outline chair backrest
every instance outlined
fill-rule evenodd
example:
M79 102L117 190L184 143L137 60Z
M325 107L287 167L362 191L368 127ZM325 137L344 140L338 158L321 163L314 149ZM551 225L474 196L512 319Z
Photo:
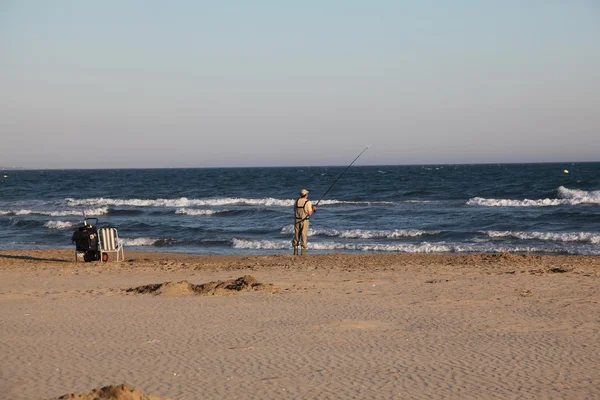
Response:
M98 230L98 233L100 241L101 250L106 251L112 251L117 249L118 245L118 233L116 228L110 227L106 227Z

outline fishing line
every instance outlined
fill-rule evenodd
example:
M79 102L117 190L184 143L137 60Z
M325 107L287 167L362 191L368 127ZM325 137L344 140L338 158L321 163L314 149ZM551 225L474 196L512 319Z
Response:
M371 145L368 145L344 170L330 186L317 202L315 205L315 208L325 196L350 167L354 164L363 153L371 147Z
M317 207L320 202L331 189L344 174L358 159L365 151L371 147L371 145L369 145L351 162L337 178L329 187L313 207ZM303 222L309 218L308 214L307 216L300 220L296 222L295 223L295 224L299 224Z

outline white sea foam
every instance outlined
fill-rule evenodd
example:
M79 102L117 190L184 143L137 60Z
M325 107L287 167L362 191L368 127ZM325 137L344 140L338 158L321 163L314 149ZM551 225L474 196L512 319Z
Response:
M50 215L45 212L39 211L37 212L33 210L23 209L19 209L21 210L13 210L13 214L18 216L25 215L35 214L46 215Z
M600 202L600 191L592 191L590 192L582 190L565 188L564 186L560 186L557 191L558 193L558 197L564 199L575 199L590 200L590 202L595 203Z
M539 240L563 242L586 242L594 244L600 244L600 234L588 232L567 232L563 233L543 232L535 232L491 231L484 231L485 234L492 238L507 237L512 237L527 240L535 239Z
M81 216L83 215L82 210L67 210L63 211L53 211L48 213L47 215L54 216L71 216L69 215ZM91 216L104 215L108 214L109 210L108 207L99 207L101 208L87 209L84 210L86 216ZM47 214L42 214L45 215Z
M133 239L121 238L122 241L124 245L129 246L151 246L155 244L155 243L159 241L159 239L145 238L137 238Z
M600 254L600 248L598 251L592 250L584 250L579 248L562 246L549 248L550 247L523 246L515 245L517 246L509 245L499 245L492 243L474 243L472 244L458 244L453 248L454 252L462 253L466 252L471 253L530 253L535 253L558 254L562 253L573 254Z
M476 197L468 200L466 204L470 205L492 207L542 207L547 206L572 205L571 201L563 199L545 199L531 200L527 199L523 200L497 199L491 199Z
M321 250L351 250L369 252L390 252L413 253L442 253L453 252L453 247L445 244L422 243L418 244L382 244L378 243L366 244L331 242L310 243L310 249Z
M27 215L40 215L60 217L67 216L82 216L84 211L87 216L104 215L109 212L108 207L101 207L101 208L78 210L49 211L43 210L20 209L16 210L4 210L0 212L0 214L5 215L14 215L18 216Z
M183 197L178 199L127 199L94 198L77 200L75 199L67 199L67 203L71 206L81 206L85 205L90 206L97 206L101 205L112 206L156 207L177 207L182 208L191 207L239 205L264 206L293 206L293 200L283 200L271 198L258 199L242 198L225 198L203 199L190 199Z
M333 242L314 242L309 244L309 248L313 250L326 251L331 251L346 250L368 252L387 252L410 253L492 253L512 252L533 253L549 253L570 252L570 249L554 249L526 246L496 246L492 244L469 244L447 243L442 242L438 243L432 243L424 242L417 244L389 244L373 243L369 244L357 243ZM278 250L291 249L291 241L255 240L234 238L232 242L232 247L238 249L271 250Z
M467 201L467 205L475 206L496 207L542 207L568 205L575 206L581 204L600 204L600 190L589 191L574 189L568 189L564 186L560 186L557 191L558 199L542 199L532 200L528 199L522 200L494 199L487 199L480 197L475 197Z
M600 190L592 191L586 191L574 189L570 189L560 186L557 191L558 199L526 199L522 200L500 199L492 199L477 197L469 199L466 204L469 205L493 207L502 207L506 206L513 207L540 207L566 205L593 204L600 204Z
M410 237L415 237L427 235L435 235L440 233L442 231L407 230L366 230L358 229L346 230L324 229L309 229L308 236L318 236L337 237L349 239L394 239ZM280 234L288 235L293 234L294 228L293 224L281 228Z
M76 223L77 222L67 221L49 221L44 224L44 226L50 229L67 229L73 227Z
M194 209L180 208L175 211L175 214L181 214L193 216L202 216L211 215L224 211L219 211L207 209Z
M66 201L70 207L91 206L109 206L156 207L177 207L181 208L192 207L213 207L237 205L254 206L281 207L292 207L296 201L292 199L258 198L224 198L202 199L190 199L183 197L178 199L122 199L100 198L79 199L67 198ZM394 204L391 202L361 202L330 200L322 200L319 205L354 204L361 205Z
M271 250L291 248L291 241L282 241L260 240L250 240L234 238L232 240L232 247L238 249L266 249Z

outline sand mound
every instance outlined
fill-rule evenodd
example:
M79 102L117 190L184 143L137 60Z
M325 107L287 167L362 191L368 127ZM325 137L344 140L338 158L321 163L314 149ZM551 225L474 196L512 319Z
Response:
M125 384L114 386L113 385L95 389L90 394L69 394L53 399L48 400L169 400L150 395L144 395L140 390L134 389Z
M195 295L223 295L237 292L264 291L276 291L277 289L274 285L260 283L253 277L249 275L245 275L234 280L222 281L215 281L198 285L192 284L186 280L178 282L167 282L156 284L151 284L127 289L125 292L143 294L149 294L171 296L177 296L194 294Z

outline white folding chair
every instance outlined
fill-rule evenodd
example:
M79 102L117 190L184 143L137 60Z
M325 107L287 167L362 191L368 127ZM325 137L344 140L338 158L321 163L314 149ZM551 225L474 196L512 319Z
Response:
M100 259L104 262L108 261L109 257L108 256L109 253L116 253L117 261L124 261L124 253L122 241L119 238L117 229L113 227L106 227L98 229L99 247L100 255Z

